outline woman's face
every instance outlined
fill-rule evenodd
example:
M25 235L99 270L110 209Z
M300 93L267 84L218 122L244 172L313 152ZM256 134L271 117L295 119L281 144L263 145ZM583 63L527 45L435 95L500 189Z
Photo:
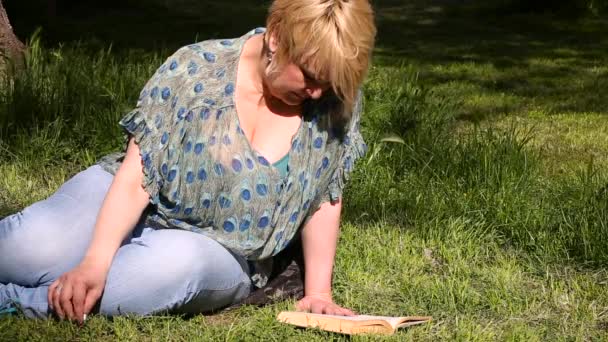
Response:
M295 63L291 62L281 68L278 73L266 78L266 85L271 95L289 105L298 105L307 99L311 99L315 100L321 97L324 91L330 88L329 82L317 80L315 75L303 65L299 65Z
M284 66L276 73L270 76L266 75L265 79L265 83L271 95L276 98L289 105L298 105L307 99L311 99L315 100L320 98L324 92L330 88L330 82L319 80L319 76L315 75L306 63L302 64L291 62ZM271 38L270 45L271 51L274 51L274 43Z

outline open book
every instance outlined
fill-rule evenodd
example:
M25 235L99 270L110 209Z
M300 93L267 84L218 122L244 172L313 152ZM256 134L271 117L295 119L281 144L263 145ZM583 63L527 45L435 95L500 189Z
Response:
M433 318L429 316L415 316L399 317L377 316L364 315L348 316L343 316L307 313L308 312L284 311L278 314L277 320L286 323L302 327L318 328L323 330L347 334L360 334L371 333L391 335L399 328L420 324L430 321Z

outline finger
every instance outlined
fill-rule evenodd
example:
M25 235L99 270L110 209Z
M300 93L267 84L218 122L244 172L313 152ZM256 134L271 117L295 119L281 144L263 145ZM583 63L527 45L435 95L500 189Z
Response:
M50 293L51 299L51 303L53 307L53 310L61 320L65 317L65 313L64 313L60 303L59 300L59 296L61 292L63 284L62 281L65 281L64 277L60 277L53 285L53 292Z
M321 301L315 300L317 301L313 301L310 306L310 312L312 313L316 313L321 314L325 313L325 307L326 303Z
M92 289L88 291L87 292L86 297L84 303L84 314L88 315L91 311L93 307L101 296L102 290L98 289Z
M61 290L60 297L60 304L65 315L67 319L73 320L75 317L73 309L72 301L73 293L73 286L71 280L70 282L65 283Z
M339 314L335 305L328 305L324 307L324 313L330 315L337 315Z
M335 315L345 316L345 309L337 305L336 304L333 308Z
M64 319L65 315L60 303L60 294L62 290L62 288L61 287L55 286L53 290L52 297L52 302L54 310L57 315L60 319Z
M353 311L349 309L344 308L342 309L345 316L353 316L357 314Z
M302 301L298 301L295 306L296 310L299 311L303 311L303 306Z
M52 311L54 311L53 298L54 293L56 290L56 289L58 282L56 281L49 286L47 293L47 300L49 307Z
M76 283L73 289L72 303L74 310L75 319L81 323L83 323L84 311L84 304L86 296L86 288L84 283Z
M351 316L355 314L352 311L345 308L340 308L342 307L338 308L337 313L338 315L347 316Z
M310 302L308 299L304 298L296 303L296 310L299 311L309 311L310 309Z
M333 313L334 315L347 316L352 316L353 314L351 311L338 305L334 303L331 306L330 310L334 312Z

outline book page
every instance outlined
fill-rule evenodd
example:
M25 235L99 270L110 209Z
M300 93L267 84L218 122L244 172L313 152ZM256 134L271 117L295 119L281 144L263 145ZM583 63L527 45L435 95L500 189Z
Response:
M318 327L325 330L351 334L352 333L373 333L392 334L400 327L405 327L428 322L432 318L425 316L414 316L400 317L382 316L366 315L344 316L336 315L314 314L305 312L291 311L292 312L284 311L278 314L277 320L303 327Z
M412 325L420 324L425 322L431 319L430 317L421 317L417 316L407 317L380 316L368 315L343 316L337 315L310 314L307 315L313 316L326 317L357 322L368 321L380 320L388 322L394 329L401 327L406 327Z
M378 316L365 315L345 316L338 315L316 314L312 314L310 313L306 315L308 315L313 317L316 316L323 317L334 318L342 320L357 321L382 320L385 320L390 322L391 319L398 319L398 320L403 317Z
M427 317L403 317L381 316L363 315L354 316L352 317L356 317L355 321L379 320L383 320L388 322L395 330L400 327L404 327L424 323L430 319ZM346 318L351 318L350 316Z

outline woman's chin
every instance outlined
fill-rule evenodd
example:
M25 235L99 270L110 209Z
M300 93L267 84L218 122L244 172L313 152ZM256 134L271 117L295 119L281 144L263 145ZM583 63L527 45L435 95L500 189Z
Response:
M296 94L292 92L275 92L270 89L269 94L275 103L279 103L279 102L287 106L297 106L301 105L304 101L304 99Z
M291 94L286 95L286 101L283 102L290 104L291 105L301 105L305 100L305 98L301 97L294 93L289 93Z
M282 101L287 105L292 106L298 106L302 104L303 102L304 101L299 99L297 100L286 100Z
M303 103L303 99L295 95L285 94L287 95L279 96L274 96L276 97L274 98L288 106L298 106L302 104Z

